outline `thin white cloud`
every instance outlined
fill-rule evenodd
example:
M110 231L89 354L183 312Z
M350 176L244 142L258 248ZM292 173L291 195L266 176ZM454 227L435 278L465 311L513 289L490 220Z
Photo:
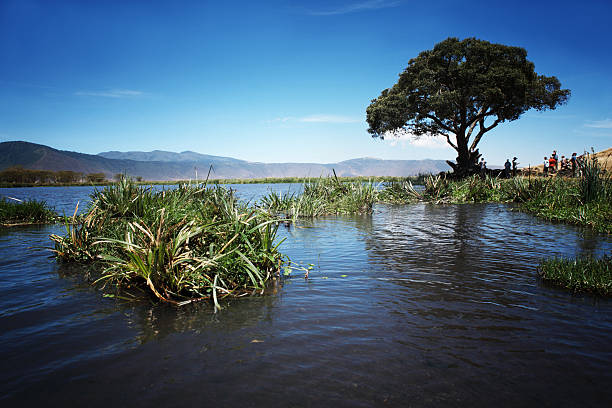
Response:
M320 115L314 115L298 118L298 122L304 122L327 123L355 123L362 122L364 119L360 119L351 117L335 115L328 115L322 114Z
M416 147L432 149L452 149L444 137L423 135L418 137L402 129L400 129L393 132L386 132L384 135L384 139L389 145L394 146L400 145L404 146L408 144Z
M319 16L326 16L339 15L360 12L371 10L375 10L396 7L400 5L401 1L373 0L363 1L355 3L351 3L328 10L313 10L309 11L309 14Z
M81 91L75 92L75 95L80 96L106 97L107 98L131 98L144 96L147 94L141 91L126 89L110 89L112 90L98 91Z
M584 124L585 127L601 129L612 129L612 119L606 119L604 120L594 121L590 121Z
M276 122L285 123L290 122L313 123L358 123L363 121L363 119L359 118L338 115L322 114L315 114L317 115L312 115L300 117L279 117L269 121L268 122L272 123Z

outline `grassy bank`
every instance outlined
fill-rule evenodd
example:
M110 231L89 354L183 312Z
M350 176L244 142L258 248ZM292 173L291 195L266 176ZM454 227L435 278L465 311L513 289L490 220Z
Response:
M600 259L589 258L567 259L554 258L542 261L538 267L538 273L542 279L557 286L565 288L575 292L586 292L604 296L612 296L612 256L605 256Z
M271 213L282 215L288 218L295 219L299 217L313 217L336 214L371 213L373 204L376 200L377 194L374 182L354 181L347 182L335 177L326 177L307 181L303 185L303 190L300 194L292 193L281 193L271 192L261 200L260 207Z
M379 196L381 201L399 203L425 201L437 204L452 203L484 203L488 202L509 203L518 203L521 210L545 219L590 227L603 233L612 233L612 179L602 171L596 160L587 159L581 177L576 179L569 179L557 177L541 178L518 177L510 179L474 176L461 180L451 180L443 177L431 176L426 180L424 190L416 191L409 182L401 182L389 183Z
M29 224L54 222L57 217L56 212L43 201L30 200L24 201L6 198L0 198L0 224L4 226L18 224Z
M255 291L263 292L269 280L275 276L284 260L276 242L277 222L261 209L248 208L237 200L231 191L222 187L188 186L183 185L169 191L154 191L124 179L118 183L92 194L90 207L80 222L73 224L66 219L66 232L64 236L52 235L57 258L64 262L92 263L103 271L100 281L119 287L135 285L143 288L160 300L178 305L197 300L211 299L218 307L218 299L227 296L241 296Z

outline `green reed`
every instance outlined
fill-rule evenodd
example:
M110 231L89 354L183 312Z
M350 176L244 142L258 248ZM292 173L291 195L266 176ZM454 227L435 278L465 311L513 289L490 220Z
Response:
M47 205L44 201L31 200L21 201L16 199L6 198L0 198L0 224L10 225L11 224L45 223L52 222L56 219L57 215L54 210Z
M557 177L539 178L518 177L507 179L488 176L482 177L476 175L460 180L452 180L443 176L430 176L426 179L423 191L415 191L410 184L388 183L379 194L379 200L385 202L402 203L423 201L440 204L485 203L489 202L504 203L518 203L521 210L549 220L564 222L591 227L601 232L612 233L612 180L597 165L596 161L588 158L579 179Z
M578 184L582 203L586 204L601 199L605 199L612 200L612 181L611 176L605 174L605 170L601 166L594 154L585 153L584 158L581 163L580 170L580 175Z
M612 256L605 256L597 260L591 257L570 259L560 258L554 258L545 260L540 263L538 267L538 273L543 280L558 286L563 287L575 292L588 292L604 296L608 296L612 295Z
M376 187L372 181L367 182L357 181L345 182L336 177L323 177L312 180L306 180L303 184L301 193L284 193L270 192L260 200L259 207L276 214L283 214L289 218L295 219L299 217L313 217L336 214L344 214L367 213L372 211L372 207L377 197Z
M391 181L384 184L384 188L379 192L377 198L380 202L400 204L405 203L415 202L423 199L423 195L422 192L416 190L411 179L407 178L405 179Z
M95 263L103 272L99 281L118 286L137 285L146 289L155 297L165 302L179 305L198 300L210 299L218 306L218 300L226 296L239 296L256 291L263 292L267 284L277 273L284 259L275 240L279 221L260 209L250 208L238 201L231 190L219 186L209 187L202 185L182 185L173 190L153 191L124 178L114 185L93 193L89 209L80 220L65 219L66 232L63 236L51 235L55 245L54 251L58 259L66 262Z

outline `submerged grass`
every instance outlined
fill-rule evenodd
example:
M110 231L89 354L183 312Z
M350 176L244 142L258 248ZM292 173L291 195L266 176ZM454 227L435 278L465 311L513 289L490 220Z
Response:
M605 296L612 296L612 256L605 256L599 259L589 257L572 259L555 258L542 261L538 267L539 274L542 279L555 285L577 292L587 292Z
M31 200L23 201L4 197L0 199L0 224L4 225L42 223L52 222L56 219L57 215L54 210L47 205L44 201Z
M268 281L277 273L284 258L278 250L279 242L275 242L278 222L262 209L249 208L238 201L231 190L221 187L194 186L182 185L173 190L153 191L124 178L116 184L93 193L89 210L78 223L65 219L66 235L51 235L55 245L54 251L58 259L67 262L93 263L103 270L101 281L118 286L137 285L148 289L151 294L162 301L180 305L197 300L212 299L218 309L218 299L229 295L240 296L256 291L263 292Z
M357 181L345 182L335 177L323 177L313 180L306 180L302 186L303 190L301 193L284 193L271 192L261 199L259 206L267 211L276 214L282 214L288 218L295 219L299 217L313 217L336 214L344 214L367 213L372 211L372 207L377 197L376 187L372 181Z

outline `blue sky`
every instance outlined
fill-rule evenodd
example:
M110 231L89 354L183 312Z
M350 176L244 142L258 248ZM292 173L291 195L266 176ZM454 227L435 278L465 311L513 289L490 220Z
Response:
M0 0L0 141L23 140L93 154L109 150L187 150L260 162L334 162L363 156L387 159L455 159L454 151L434 139L381 141L370 138L365 121L365 107L384 89L393 85L410 58L448 37L475 37L493 42L524 47L539 74L556 76L573 94L566 106L545 113L529 112L517 121L503 124L483 138L479 148L489 163L501 165L507 157L518 156L521 164L537 163L555 147L561 154L612 147L612 56L610 52L612 3L608 1L426 1L393 0L267 1L100 1Z

